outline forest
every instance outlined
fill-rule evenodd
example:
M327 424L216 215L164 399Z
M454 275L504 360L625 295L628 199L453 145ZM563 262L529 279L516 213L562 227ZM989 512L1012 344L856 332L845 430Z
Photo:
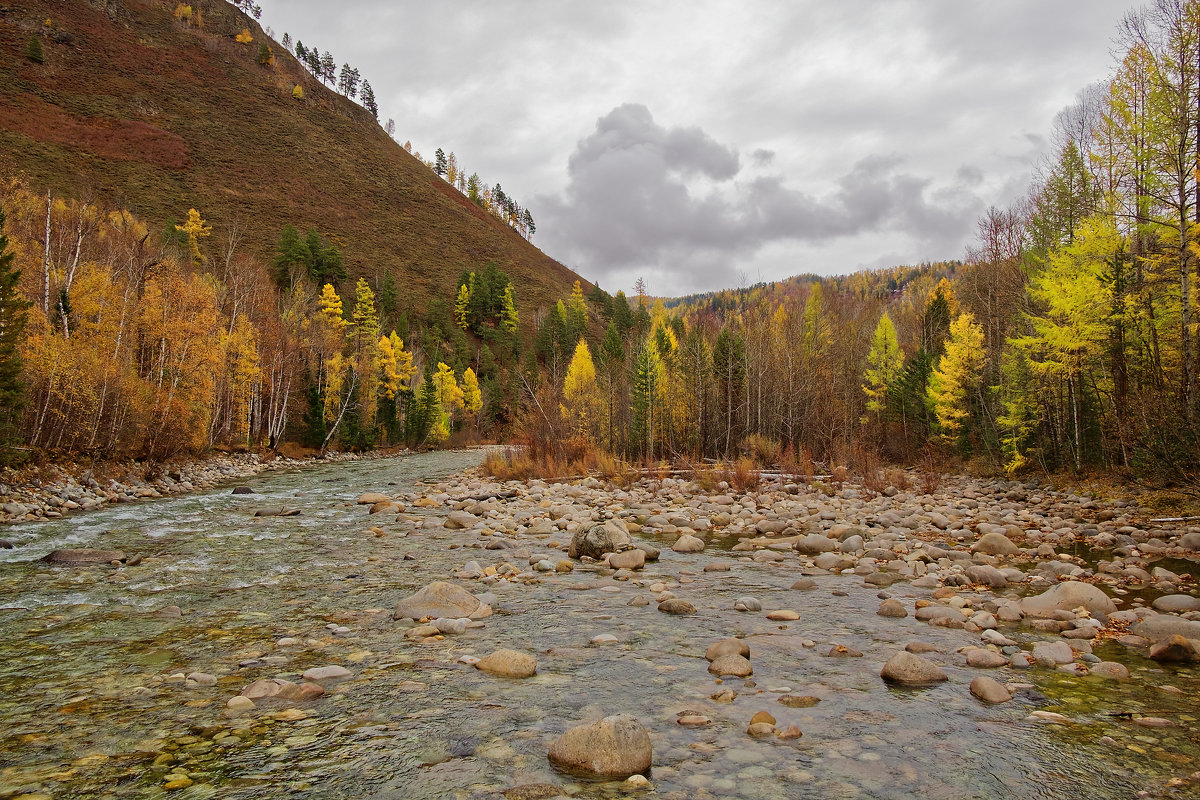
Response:
M272 262L252 258L236 230L215 230L195 208L159 225L87 199L59 197L14 179L0 187L5 256L0 265L0 425L9 461L42 452L156 458L228 448L433 446L483 440L527 443L526 457L569 473L607 458L649 462L749 457L800 469L815 462L855 466L933 460L1010 473L1103 470L1193 486L1200 466L1196 267L1200 252L1200 16L1195 5L1163 1L1126 18L1115 41L1120 63L1111 78L1087 88L1054 122L1054 151L1034 176L1028 196L1012 207L987 209L964 259L826 277L806 275L775 283L672 300L576 288L554 305L518 312L520 288L492 264L481 263L426 308L405 307L392 274L374 282L347 280L337 243L315 230L282 227ZM495 188L479 198L527 236L533 232L532 217ZM441 151L432 169L470 195L470 178Z

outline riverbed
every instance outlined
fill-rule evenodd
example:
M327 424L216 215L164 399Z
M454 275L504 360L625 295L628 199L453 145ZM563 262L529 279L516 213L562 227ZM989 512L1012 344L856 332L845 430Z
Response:
M804 560L758 561L728 548L739 538L711 536L703 553L674 553L668 537L648 526L634 536L661 549L661 557L632 576L577 560L568 572L533 572L530 558L540 554L557 564L584 515L621 514L623 501L604 502L605 488L536 487L521 498L519 523L493 512L468 529L445 528L442 521L470 495L513 490L453 476L478 464L479 452L433 453L264 474L245 482L252 494L231 495L229 487L13 528L6 533L16 549L0 552L0 798L470 798L637 795L676 798L927 798L1188 796L1200 765L1200 674L1195 666L1162 665L1115 641L1095 645L1096 656L1127 665L1131 678L1118 682L1046 669L990 671L1020 688L1010 703L984 706L966 690L978 670L966 666L956 650L979 641L979 633L876 615L882 593L911 607L931 593L902 581L880 588L855 575L804 569ZM556 772L545 758L549 742L573 724L619 712L635 716L649 730L654 750L649 790L581 779ZM461 634L413 641L391 613L397 601L434 580L451 580L492 600L495 613ZM301 681L302 672L331 664L351 672L315 699L230 710L228 701L259 678ZM880 679L880 666L916 639L933 647L949 681L925 689L892 688ZM720 681L707 671L705 647L730 635L744 637L752 650L753 677ZM537 675L526 679L496 678L468 663L500 647L537 655ZM37 560L54 549L82 547L121 550L135 564L53 565ZM746 725L760 709L804 733L795 739L749 737ZM795 609L800 619L783 623L733 606L749 595L769 609ZM401 512L371 514L355 501L367 491L397 499ZM657 610L663 590L688 598L698 613L678 617ZM511 573L513 580L451 578L470 561ZM666 511L688 500L661 487L643 493ZM1004 632L1025 644L1050 637L1014 627ZM686 711L710 720L697 728L676 723ZM815 589L791 589L801 572L811 572ZM784 696L814 698L806 708L782 705ZM255 510L282 508L298 515L254 517ZM1139 725L1142 716L1170 720L1170 728ZM1062 714L1066 725L1030 715L1036 710ZM712 699L726 688L737 692L731 703ZM719 559L728 571L704 571Z

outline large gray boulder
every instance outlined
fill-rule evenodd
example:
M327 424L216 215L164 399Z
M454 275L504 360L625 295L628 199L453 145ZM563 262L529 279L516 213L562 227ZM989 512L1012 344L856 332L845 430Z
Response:
M816 555L828 552L834 552L840 549L840 545L838 541L822 535L813 533L806 536L795 543L794 548L797 552L807 555Z
M413 594L401 600L398 604L393 615L394 619L452 618L479 617L486 607L473 595L458 586L442 581L435 581Z
M1022 610L1027 617L1049 617L1056 611L1069 611L1083 606L1089 613L1112 613L1117 610L1116 605L1102 590L1090 584L1073 580L1059 583L1039 595L1024 598L1021 603Z
M595 722L583 724L569 729L551 744L548 754L549 762L566 771L590 777L621 780L636 774L644 774L649 771L652 761L652 745L645 727L636 719L627 715L614 715Z
M633 543L629 533L616 521L611 520L604 523L582 527L573 535L568 552L569 557L577 559L587 557L600 560L608 553L618 552L632 547Z
M1130 627L1130 632L1148 640L1154 642L1177 635L1190 639L1200 640L1200 621L1189 620L1169 614L1157 614L1148 617Z

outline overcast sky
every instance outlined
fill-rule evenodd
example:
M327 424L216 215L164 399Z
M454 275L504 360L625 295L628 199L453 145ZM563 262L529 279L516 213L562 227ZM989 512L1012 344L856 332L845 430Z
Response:
M807 273L837 274L877 266L961 257L986 206L1005 205L1025 192L1032 169L1046 150L1054 116L1086 85L1110 76L1112 35L1131 0L849 0L625 2L466 0L446 3L381 0L262 0L262 24L355 65L375 88L382 121L394 117L399 141L409 140L428 159L439 146L490 184L498 183L536 218L538 247L613 293L643 276L651 293L670 296Z

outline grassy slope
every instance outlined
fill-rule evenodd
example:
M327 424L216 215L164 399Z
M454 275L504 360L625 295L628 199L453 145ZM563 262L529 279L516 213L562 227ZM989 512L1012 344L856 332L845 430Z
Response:
M566 296L576 275L471 203L390 139L365 109L323 87L276 44L274 67L257 65L258 43L266 38L257 24L221 0L191 0L206 11L204 30L187 30L173 19L174 0L11 0L0 8L0 177L23 176L34 188L121 204L154 224L182 217L194 205L213 226L215 240L235 226L247 251L268 259L281 227L290 222L302 230L315 226L341 245L351 276L374 279L389 269L400 283L403 307L420 315L433 296L450 300L458 274L494 261L513 278L520 304L525 311ZM41 35L46 58L42 66L23 58L30 35ZM43 22L48 18L74 42L55 42ZM232 39L242 27L249 27L256 41L243 46ZM306 99L294 100L291 88L299 83Z

